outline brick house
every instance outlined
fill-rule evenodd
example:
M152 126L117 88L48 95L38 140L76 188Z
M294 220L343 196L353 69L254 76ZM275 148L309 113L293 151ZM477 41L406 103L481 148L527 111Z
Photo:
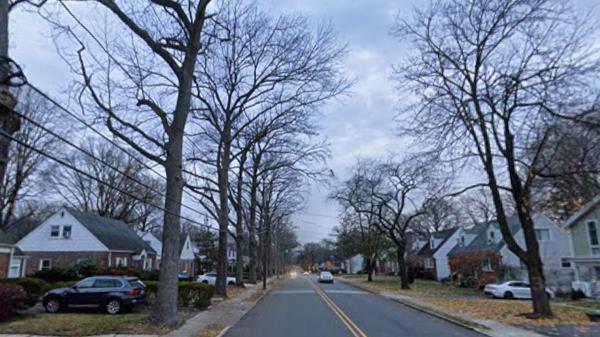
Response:
M21 249L29 258L26 270L26 274L32 274L39 270L47 269L55 267L64 268L70 267L83 260L92 260L99 269L110 267L130 267L147 270L153 270L157 268L156 253L153 248L140 238L132 228L121 221L102 217L96 214L83 212L70 208L64 207L51 216L16 243L17 247Z
M2 231L0 231L0 279L24 277L28 257L14 244L14 240L8 235Z

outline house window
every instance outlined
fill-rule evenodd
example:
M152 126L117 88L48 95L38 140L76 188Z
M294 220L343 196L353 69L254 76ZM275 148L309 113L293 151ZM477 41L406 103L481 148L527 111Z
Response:
M571 268L571 262L566 259L567 258L562 258L561 261L561 267L564 268Z
M426 258L424 261L424 268L429 269L433 269L434 267L434 260L431 258Z
M590 242L592 246L598 246L599 244L599 240L598 235L596 222L594 221L590 221L587 223L588 227L588 231L590 239Z
M119 267L127 267L127 257L116 257L116 266Z
M548 229L535 229L535 235L537 240L540 241L550 241L550 230Z
M495 232L493 231L489 231L488 234L488 244L494 244L495 242Z
M70 238L71 236L72 230L72 226L68 225L69 226L63 226L62 231L62 237L65 238Z
M189 250L190 248L190 244L189 240L186 244L187 249Z
M47 270L51 268L51 260L49 259L41 259L39 262L39 270Z
M56 225L52 225L51 227L50 236L53 237L59 237L60 233L60 226Z
M430 247L431 249L435 249L435 239L432 237L431 236L430 243Z
M492 261L490 258L486 258L486 259L482 261L482 264L481 269L484 271L489 272L493 271L493 266Z
M465 245L465 238L466 237L462 236L458 239L458 244L460 247L464 247Z

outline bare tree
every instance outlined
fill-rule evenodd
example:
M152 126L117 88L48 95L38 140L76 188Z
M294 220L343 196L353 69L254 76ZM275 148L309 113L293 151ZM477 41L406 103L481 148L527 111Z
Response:
M152 178L138 159L114 150L111 144L100 142L92 138L81 147L85 152L73 148L64 160L84 173L61 169L60 165L50 165L47 169L45 174L47 189L55 192L62 197L63 202L76 208L95 213L105 217L121 220L127 223L144 228L148 226L148 222L161 213L156 206L162 203L162 196L158 191L163 191L163 186L156 178Z
M338 95L346 89L348 83L340 75L340 59L346 51L336 44L332 30L329 26L320 27L313 34L303 16L286 16L274 17L258 9L256 5L243 5L241 1L224 1L218 4L218 13L209 31L218 39L197 67L195 83L199 100L203 103L194 114L198 130L195 134L196 143L203 145L189 159L210 167L204 171L216 173L216 180L203 175L206 183L203 190L195 188L208 208L212 209L220 228L219 245L219 265L217 269L216 292L222 295L226 294L226 253L228 230L231 220L230 177L232 173L232 162L238 161L237 179L243 178L244 157L253 143L259 140L275 128L288 124L298 128L307 127L305 122L323 102ZM235 143L249 128L261 122L262 129L254 129L251 140L236 152ZM238 228L238 240L242 240L239 229L242 223L238 212L238 221L232 221Z
M541 171L540 159L556 125L568 120L589 125L598 125L598 96L597 83L593 83L599 72L599 58L591 49L590 28L587 20L577 17L567 1L545 0L529 0L455 1L436 1L427 10L417 10L412 20L398 22L395 34L412 42L416 53L396 71L400 85L418 97L418 103L405 111L406 133L415 136L422 148L430 144L432 150L440 152L444 162L464 164L468 162L478 164L485 180L470 187L485 186L490 192L501 231L508 248L527 266L532 292L534 317L551 316L552 312L545 292L545 280L531 216L532 204L531 187ZM502 195L509 196L521 221L526 247L522 247L514 240L507 223L508 209Z
M439 188L434 187L435 180L430 169L430 164L412 157L399 162L393 160L381 161L373 160L369 162L362 161L355 167L353 176L345 185L355 185L348 194L340 196L344 202L352 206L357 212L369 214L375 217L374 223L378 228L379 232L386 236L395 246L402 289L409 289L409 282L407 264L405 258L409 242L409 233L413 231L416 219L425 213L423 206L433 199ZM361 192L355 194L353 190Z
M57 124L53 117L53 107L44 100L27 89L23 88L18 96L19 102L15 108L15 114L22 114L25 118L20 122L21 126L14 136L20 142L10 144L8 161L4 178L0 187L0 230L5 229L17 221L19 217L25 217L35 213L35 208L29 207L23 207L23 202L27 203L34 195L41 192L40 174L45 165L45 158L30 147L52 150L56 144L57 140L33 123L41 124L47 126ZM24 146L21 142L29 146Z
M73 8L67 6L66 2L60 2L64 17L53 21L57 29L77 45L77 53L72 55L62 52L82 79L82 92L79 98L83 108L96 110L98 117L116 138L124 142L141 155L161 166L166 173L166 188L164 200L163 243L162 262L157 300L149 321L160 325L173 326L177 325L177 264L179 253L180 216L184 183L182 170L183 162L184 134L189 114L193 107L192 90L197 61L209 39L203 35L209 0L163 1L128 1L121 4L113 0L95 0L96 10L84 14L76 11L77 3L72 4ZM104 15L100 20L93 15Z

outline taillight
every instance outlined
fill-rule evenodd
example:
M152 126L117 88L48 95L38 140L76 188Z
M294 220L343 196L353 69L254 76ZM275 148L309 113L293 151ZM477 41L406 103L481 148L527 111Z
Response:
M141 292L141 290L139 289L132 289L128 291L128 294L132 296L136 296L140 294Z

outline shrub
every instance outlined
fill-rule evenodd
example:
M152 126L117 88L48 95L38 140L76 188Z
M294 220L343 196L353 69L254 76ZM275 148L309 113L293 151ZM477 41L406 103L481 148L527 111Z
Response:
M61 282L77 280L80 278L77 272L74 268L49 268L51 269L37 271L33 276L36 278L42 279L47 282Z
M214 286L195 282L179 282L178 297L178 305L182 307L188 307L192 306L196 308L201 309L208 307L214 294ZM152 281L145 281L147 299L149 303L154 303L158 286L158 282Z
M18 309L23 306L28 296L22 286L16 284L4 283L0 283L0 322L6 321L13 317Z
M110 267L108 268L102 269L97 272L96 275L123 275L127 276L140 277L141 272L139 270L129 267Z
M153 270L155 271L143 271L139 273L139 277L141 280L148 281L158 281L159 279L159 271L157 270Z
M26 294L26 298L24 302L25 305L31 307L35 305L46 291L48 291L49 284L45 281L41 279L37 278L20 278L16 279L11 279L3 280L3 283L7 284L11 284L18 285L22 287Z
M82 277L87 277L92 276L97 274L98 270L96 263L91 260L88 259L81 261L74 266L74 268L77 274Z

